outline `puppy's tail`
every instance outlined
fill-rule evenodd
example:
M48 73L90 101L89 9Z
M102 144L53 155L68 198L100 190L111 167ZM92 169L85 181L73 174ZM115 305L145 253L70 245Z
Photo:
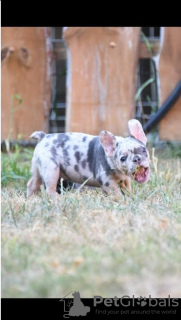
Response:
M43 139L46 134L44 132L40 131L36 131L32 133L30 137L34 139L38 139L39 141Z

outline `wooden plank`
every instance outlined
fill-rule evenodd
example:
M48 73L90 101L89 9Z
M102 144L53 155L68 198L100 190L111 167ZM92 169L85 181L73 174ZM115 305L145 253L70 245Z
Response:
M140 40L139 47L139 58L145 59L146 58L151 58L156 56L159 54L160 46L160 40L158 39L148 39L150 45L151 51L150 50L147 46L144 40ZM53 59L58 60L65 60L67 57L67 49L63 43L56 41L58 42L53 42Z
M66 131L81 131L97 135L101 130L106 129L113 132L114 134L126 136L128 133L128 120L134 116L135 112L135 101L134 101L136 82L136 72L138 60L138 54L140 31L140 27L87 27L76 29L69 27L64 32L64 36L69 48L67 79L67 100Z
M1 75L1 84L3 93L1 103L2 131L2 139L7 139L10 129L12 129L12 134L10 139L28 139L31 133L38 130L48 131L49 112L51 97L51 51L50 28L36 27L2 27L1 32L2 48L11 48L11 54L5 56L2 62ZM17 107L17 99L12 100L13 96L17 94L20 95L22 99L22 105L15 111L12 128L9 128L10 124L10 119L11 107Z
M163 45L161 51L159 62L160 89L161 96L160 99L160 105L162 105L181 79L181 27L164 27L164 34ZM159 136L161 140L180 141L181 139L181 97L180 97L170 111L166 115L160 123L159 128Z

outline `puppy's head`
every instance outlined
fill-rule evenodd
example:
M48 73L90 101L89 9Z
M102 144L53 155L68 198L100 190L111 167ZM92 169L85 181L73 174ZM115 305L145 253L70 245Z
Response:
M112 161L114 168L115 168L136 181L140 183L143 183L149 180L150 171L149 162L150 164L149 154L146 145L147 140L141 124L137 119L133 119L128 122L128 125L130 136L126 138L116 137L108 131L101 131L99 137L100 135L100 140L105 152L106 156Z

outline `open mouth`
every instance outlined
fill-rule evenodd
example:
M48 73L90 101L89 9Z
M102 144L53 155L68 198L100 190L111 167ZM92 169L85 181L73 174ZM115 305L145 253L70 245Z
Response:
M149 167L137 166L137 167L134 173L131 174L131 178L135 180L139 183L143 183L147 181L148 181L150 172L150 168Z

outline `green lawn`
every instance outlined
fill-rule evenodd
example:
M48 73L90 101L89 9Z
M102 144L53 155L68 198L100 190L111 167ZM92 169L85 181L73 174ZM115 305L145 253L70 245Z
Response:
M110 297L127 295L161 297L181 297L181 162L180 151L169 149L168 153L162 150L154 156L151 150L151 177L148 183L142 185L132 182L133 196L121 196L119 201L114 201L112 196L106 197L100 190L82 189L79 193L75 190L67 192L54 201L48 197L44 190L36 196L26 199L26 184L29 178L30 160L32 156L32 150L26 149L21 153L18 147L15 152L10 154L2 154L2 222L1 226L2 234L2 297L63 297L70 291L80 291L82 298L97 296Z

